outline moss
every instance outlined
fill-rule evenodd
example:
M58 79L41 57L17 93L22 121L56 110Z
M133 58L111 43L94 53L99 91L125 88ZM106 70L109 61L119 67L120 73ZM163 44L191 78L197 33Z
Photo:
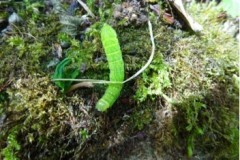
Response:
M192 35L188 33L177 30L173 30L164 26L154 32L157 33L155 41L157 47L155 59L149 68L136 81L136 89L135 99L142 104L147 101L152 108L157 106L156 100L162 97L162 93L169 96L178 102L171 107L178 112L175 118L174 124L176 125L170 133L179 138L177 141L181 146L185 146L186 152L190 156L203 156L200 154L208 152L209 157L225 158L230 155L234 160L238 155L238 146L237 148L238 135L236 134L238 126L236 117L238 112L238 90L235 84L234 76L238 75L238 67L237 43L232 37L221 31L221 23L218 22L217 16L220 12L220 8L214 7L214 3L204 4L201 8L198 4L192 3L190 10L199 17L199 12L203 15L208 15L208 20L205 19L206 16L201 16L197 19L205 28L201 35ZM141 41L139 44L136 37L131 37L139 32L135 32L124 37L126 41L122 47L125 54L126 53L130 51L133 63L137 60L147 58L144 54L149 48L148 42ZM126 65L129 71L131 67L131 62L128 67L128 55L126 54ZM218 138L211 141L208 136L211 135ZM140 37L145 37L148 32L143 32ZM165 142L165 147L173 145L170 141L169 144ZM135 68L142 65L132 63ZM136 52L134 46L139 46ZM221 116L217 115L218 111ZM206 139L210 140L206 143ZM169 104L165 102L165 105Z
M147 106L145 106L143 110L141 107L141 109L134 111L133 115L131 116L133 125L136 129L141 130L146 126L149 125L153 118L153 116L151 108Z
M66 106L63 102L57 104L57 97L57 93L51 85L49 85L50 79L38 76L33 77L29 77L28 79L19 79L16 83L14 88L8 90L9 99L10 103L6 109L6 113L8 114L8 122L13 124L8 126L5 130L4 134L9 134L7 130L15 127L19 128L17 134L25 137L26 141L22 139L18 140L21 145L26 147L27 145L36 143L44 145L47 139L49 139L54 135L63 131L64 130L62 127L64 122L62 120L68 117L69 113ZM3 136L1 142L5 137ZM45 139L45 142L41 141ZM19 153L22 151L20 149Z
M178 135L180 132L180 138L185 137L184 138L188 156L191 157L193 156L194 144L196 140L196 138L204 134L205 131L208 124L206 122L206 117L205 117L200 113L207 112L206 106L202 101L202 97L197 97L191 96L185 101L183 101L175 106L178 108L178 114L176 117L178 120L174 123L179 124L179 123L182 125L178 126L176 124ZM182 142L179 138L178 142Z
M169 69L167 65L158 57L156 57L156 58L146 71L143 73L142 78L137 81L137 84L139 87L136 93L135 97L138 102L142 102L149 98L153 100L158 96L162 96L164 92L166 89L171 87L171 83L169 77Z
M42 72L42 68L46 69L46 63L50 63L49 62L53 56L51 53L51 46L54 41L56 37L56 33L59 29L56 15L52 15L47 17L47 19L45 15L39 13L39 19L35 21L35 20L27 16L27 12L22 14L21 15L25 23L19 24L13 27L13 35L5 37L3 42L1 44L0 58L1 58L0 66L1 70L0 75L0 84L2 85L8 80L14 78L23 76L37 72Z
M205 4L202 5L192 4L191 10L197 15L201 14L209 17L207 20L200 16L197 20L205 26L203 33L199 36L196 35L188 36L181 34L181 38L174 46L172 53L172 57L176 62L173 64L171 77L175 96L179 101L178 105L175 106L179 113L177 117L176 126L178 134L180 137L179 142L184 142L188 151L189 156L195 156L207 153L210 158L225 158L230 156L232 160L238 158L238 148L236 144L238 138L237 131L238 125L236 117L238 113L238 90L234 86L233 76L238 73L237 63L237 42L232 38L221 30L221 24L216 20L220 10L211 3L209 5ZM196 104L200 103L202 107L196 110ZM191 128L195 125L195 129ZM181 141L182 137L186 137ZM191 149L196 148L196 150Z
M7 37L1 44L0 59L0 78L0 110L1 124L0 149L8 151L1 155L7 158L7 153L13 154L16 158L23 159L69 159L106 158L109 154L118 157L135 146L134 144L145 140L145 138L134 139L139 131L148 135L146 139L151 140L154 153L162 155L167 153L173 155L172 159L181 158L188 152L188 156L210 159L216 158L221 159L227 158L236 159L238 152L238 126L237 122L238 104L238 89L236 83L238 68L237 42L231 37L221 31L221 25L216 18L220 10L212 5L208 6L192 3L189 9L205 29L201 35L194 35L164 25L155 17L150 17L153 24L156 47L156 54L152 63L144 72L134 80L124 85L122 95L111 109L106 114L99 114L94 109L95 103L104 90L105 85L98 85L93 89L81 89L67 95L60 93L58 88L51 82L49 77L53 70L46 67L50 60L54 58L51 52L51 44L66 42L70 45L63 49L62 56L70 58L74 62L68 67L83 71L78 78L108 79L109 71L98 33L99 25L91 26L83 38L78 39L60 33L59 19L53 14L46 15L42 12L49 9L44 6L28 3L29 7L23 6L16 7L25 21L14 28L12 36ZM126 68L126 77L130 77L145 64L151 51L151 46L147 24L140 26L114 26L117 32L121 47ZM177 103L171 104L163 98L163 93L176 101ZM14 146L8 144L8 136L13 138ZM108 1L104 7L111 8ZM28 17L28 13L34 13L33 17ZM10 79L12 83L4 87ZM93 5L93 1L87 2Z
M19 158L16 157L17 153L21 148L21 147L17 141L17 137L16 139L19 129L19 127L14 127L16 128L11 129L7 138L7 146L2 150L1 154L3 155L4 159L18 160Z
M17 81L12 88L7 90L9 97L9 105L3 107L8 118L6 119L4 124L8 124L1 133L0 142L0 147L5 150L2 156L7 157L7 151L12 150L15 156L20 159L25 159L29 156L33 158L33 152L35 158L39 159L40 157L49 158L54 158L62 156L65 157L74 154L72 147L74 148L78 145L83 145L92 134L96 128L97 125L91 115L86 116L85 114L75 114L76 106L85 106L82 98L77 96L67 97L64 98L63 95L59 95L56 89L51 83L50 79L47 77L43 77L39 75L34 75ZM11 136L11 131L15 128L19 129L14 132L15 138L21 148L16 150L12 147L6 144L8 137ZM65 143L70 140L72 144ZM85 126L91 126L91 129ZM82 110L87 110L82 107Z
M238 127L238 122L236 118L236 114L228 108L230 103L223 102L213 100L214 98L212 94L216 96L221 93L209 93L206 95L206 99L202 99L202 97L195 97L191 96L175 106L178 108L178 114L175 118L176 131L179 138L177 141L181 144L186 146L187 152L189 157L194 155L203 154L207 156L204 158L225 158L238 159L238 132L237 125ZM233 100L233 106L236 101L228 96L230 95L223 95L226 97L221 99L226 100L230 99Z

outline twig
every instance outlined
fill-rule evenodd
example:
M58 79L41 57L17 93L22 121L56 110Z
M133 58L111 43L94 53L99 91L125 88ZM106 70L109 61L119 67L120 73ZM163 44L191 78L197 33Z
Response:
M76 84L71 86L69 90L67 91L68 93L72 91L77 89L78 88L84 88L82 87L88 88L92 88L94 86L93 83L89 82L80 82L82 83L78 83Z
M0 87L0 92L1 92L7 88L5 87L8 87L11 83L13 80L14 79L9 79L6 83L1 86Z
M88 14L94 18L95 18L95 16L85 3L80 0L77 0L82 7L86 10Z
M114 81L102 80L88 79L64 79L66 78L62 79L60 78L58 79L51 79L54 81L69 81L84 82L88 82L96 84L121 84L124 82Z

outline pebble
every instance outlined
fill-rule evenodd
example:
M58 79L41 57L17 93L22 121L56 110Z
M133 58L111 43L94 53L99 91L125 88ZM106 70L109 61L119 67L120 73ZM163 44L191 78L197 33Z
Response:
M13 12L9 17L8 20L9 24L14 24L22 21L22 19L17 13Z

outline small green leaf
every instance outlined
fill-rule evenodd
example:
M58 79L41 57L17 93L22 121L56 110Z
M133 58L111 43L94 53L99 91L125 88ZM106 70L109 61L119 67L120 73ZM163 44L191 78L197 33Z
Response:
M201 128L197 127L196 126L196 130L197 134L202 135L204 134L204 132Z
M192 136L188 137L187 142L187 151L188 157L192 157L193 153L193 144L194 138L195 137Z
M192 146L188 146L187 149L187 151L188 157L192 157L193 153L193 151Z
M68 78L72 79L76 78L79 74L79 73L78 69L66 69L66 67L72 63L72 60L70 58L66 58L58 64L55 71L54 75L51 77L54 79L59 79ZM60 91L64 92L68 90L72 83L72 81L55 81L55 84L63 90Z
M189 124L186 128L187 131L191 131L193 126L191 125L193 124Z

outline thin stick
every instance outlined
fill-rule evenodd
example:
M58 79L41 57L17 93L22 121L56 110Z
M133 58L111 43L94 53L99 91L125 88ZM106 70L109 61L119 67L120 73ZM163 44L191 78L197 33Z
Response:
M80 0L77 0L82 7L86 10L88 14L94 18L95 18L95 16L85 3Z
M66 92L70 92L77 89L78 88L90 88L94 87L93 83L89 82L82 82L75 84L71 86L69 90Z
M51 79L54 81L69 81L84 82L89 82L97 84L121 84L124 82L112 81L102 80L88 79Z

